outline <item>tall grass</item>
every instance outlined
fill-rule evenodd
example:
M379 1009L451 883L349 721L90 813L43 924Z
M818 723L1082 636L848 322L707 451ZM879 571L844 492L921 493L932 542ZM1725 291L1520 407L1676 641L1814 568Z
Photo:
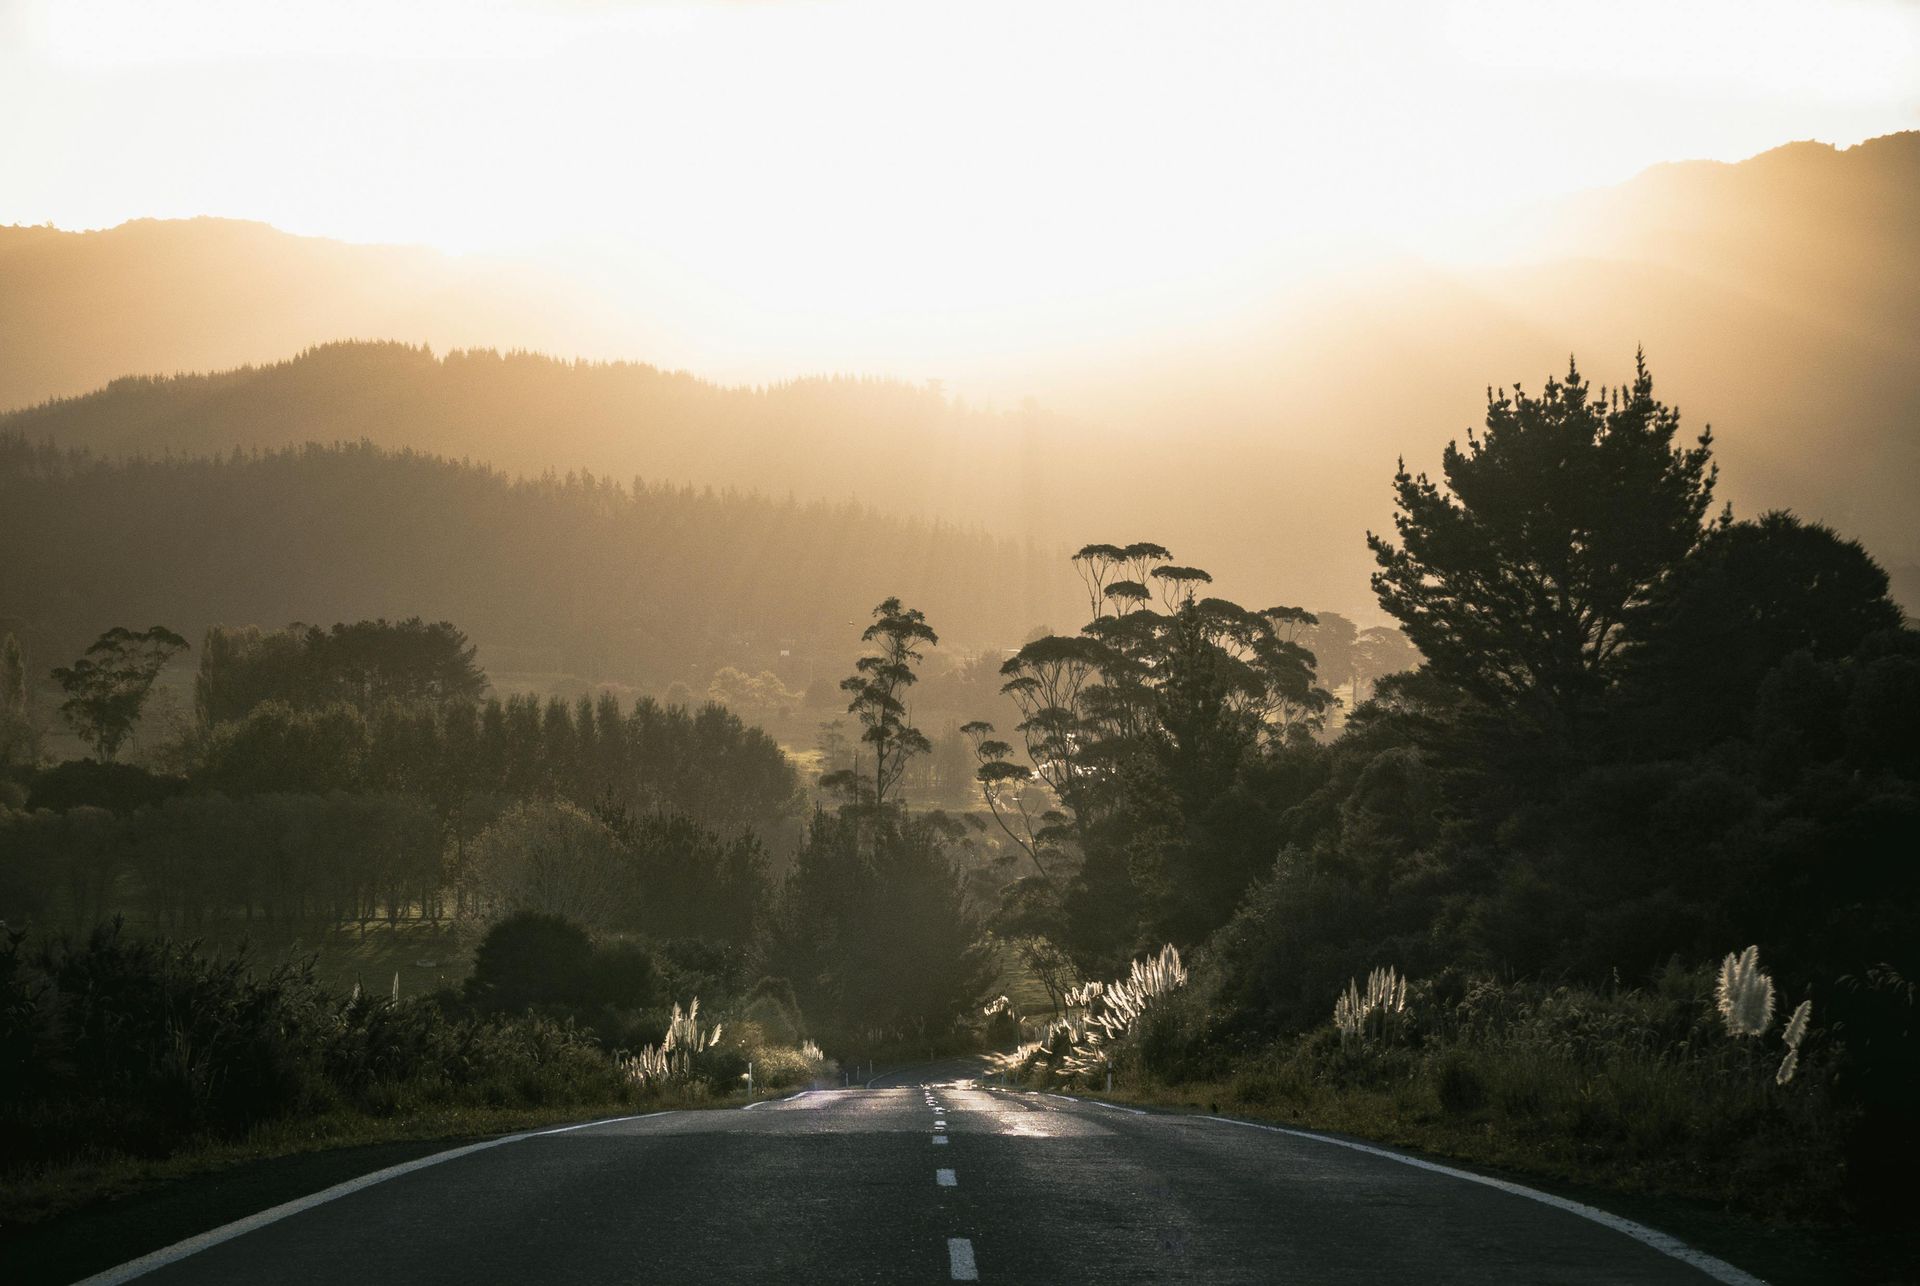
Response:
M1168 943L1158 953L1133 960L1127 975L1109 982L1091 981L1069 990L1064 997L1065 1013L1050 1024L1043 1040L1021 1044L1013 1052L995 1057L996 1068L1007 1073L1070 1082L1086 1079L1111 1071L1113 1051L1124 1042L1147 1012L1186 985L1190 977L1177 949ZM1002 995L985 1008L985 1015L1013 1014L1010 1002Z
M1841 1223L1887 1204L1884 1175L1902 1170L1915 1137L1912 1086L1898 1081L1915 1063L1915 990L1892 974L1838 989L1824 1028L1810 999L1799 1002L1782 1025L1767 1002L1774 989L1750 951L1732 953L1719 969L1670 966L1645 987L1588 987L1506 980L1454 970L1413 981L1381 968L1336 996L1332 1022L1263 1047L1234 1049L1204 977L1105 1050L1125 1091L1276 1117L1566 1179L1705 1198L1771 1217Z

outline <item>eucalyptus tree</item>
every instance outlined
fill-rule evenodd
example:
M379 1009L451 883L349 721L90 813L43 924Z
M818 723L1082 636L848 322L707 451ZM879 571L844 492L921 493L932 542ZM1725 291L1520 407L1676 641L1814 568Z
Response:
M55 668L51 673L67 697L59 709L72 727L91 746L102 761L110 761L133 730L160 672L174 656L188 648L186 640L163 626L156 625L139 632L117 626L103 633L73 665Z
M846 708L863 725L862 741L872 749L872 805L884 808L888 795L899 782L910 757L931 750L931 741L911 721L904 694L917 680L916 667L924 657L922 646L937 646L938 639L921 611L904 607L897 597L888 597L873 610L874 621L863 631L862 641L877 646L875 651L856 660L856 672L839 685L852 698ZM822 785L850 789L857 800L865 783L852 770L823 777Z
M1201 568L1175 564L1168 548L1151 542L1085 545L1074 557L1092 617L1077 635L1033 638L1002 665L1003 691L1018 707L1022 718L1005 740L985 721L969 724L982 794L1003 835L1017 848L1029 873L1008 894L1024 927L1043 926L1052 907L1052 932L1077 939L1088 967L1132 946L1128 918L1181 927L1189 943L1205 932L1207 916L1224 916L1248 877L1249 854L1264 844L1219 833L1222 800L1245 793L1248 768L1319 727L1333 700L1315 681L1314 658L1300 639L1317 618L1292 606L1253 609L1204 593L1213 578ZM1204 890L1197 899L1177 885Z

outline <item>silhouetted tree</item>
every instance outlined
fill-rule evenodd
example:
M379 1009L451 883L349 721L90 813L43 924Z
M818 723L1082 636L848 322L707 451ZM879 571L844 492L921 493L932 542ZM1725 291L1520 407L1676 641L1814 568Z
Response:
M208 743L207 758L198 780L205 786L235 795L266 793L321 793L358 790L367 787L371 740L367 722L355 707L339 704L318 709L296 710L275 700L256 706L240 721L218 725Z
M469 1001L492 1011L514 1012L545 1005L576 1006L586 1001L591 981L594 950L590 935L584 926L559 914L528 910L509 915L493 926L474 949L473 969L464 986Z
M1382 678L1417 668L1422 657L1398 628L1385 626L1375 626L1359 632L1354 641L1351 662L1355 705L1370 698Z
M185 639L157 624L137 633L121 626L105 631L72 666L55 668L52 673L66 695L60 711L83 740L91 744L101 761L111 760L136 724L157 676L171 658L189 647Z
M918 680L915 668L923 658L922 645L935 646L939 640L919 610L905 608L897 597L889 597L873 610L875 620L862 633L862 641L879 645L877 651L856 661L856 672L839 685L851 698L846 710L856 715L864 728L862 739L872 752L872 802L876 808L885 807L888 793L897 785L910 758L932 748L927 736L911 724L905 700L906 690Z
M1091 974L1118 966L1150 936L1194 946L1227 917L1247 884L1273 859L1274 811L1256 797L1257 766L1299 744L1319 725L1333 698L1316 683L1314 655L1299 640L1318 620L1292 606L1250 610L1223 598L1198 596L1213 578L1202 569L1172 564L1170 551L1154 542L1086 545L1073 556L1095 614L1077 637L1047 636L1031 640L1003 665L1004 691L1023 715L1016 728L1025 760L983 720L966 725L978 758L977 779L992 814L1035 871L1008 890L1006 931L1022 939L1051 938ZM1033 799L1036 778L1060 807Z
M1641 713L1632 726L1652 741L1634 749L1664 753L1701 747L1740 733L1750 725L1761 681L1790 655L1803 650L1819 661L1831 661L1854 652L1868 636L1900 627L1904 615L1888 595L1888 576L1857 542L1844 540L1823 524L1802 522L1787 512L1770 512L1757 520L1717 527L1655 592L1634 623L1640 641L1630 657L1629 698Z
M872 1041L924 1038L947 1033L983 1000L996 970L947 848L958 838L957 824L940 814L907 815L897 808L878 812L850 806L834 812L817 809L786 885L765 947L769 972L789 980L811 1022L831 1042L870 1046Z
M461 630L446 622L431 624L412 618L392 624L384 620L334 624L330 630L296 625L277 631L217 626L208 629L195 688L195 708L206 727L241 718L256 705L273 699L298 709L346 702L370 717L381 705L471 703L483 696L488 681L475 662L476 650Z
M1382 606L1400 622L1434 674L1487 706L1566 742L1585 726L1619 673L1630 618L1697 545L1713 487L1709 430L1690 448L1675 448L1679 413L1657 401L1643 357L1630 387L1592 391L1571 364L1565 381L1549 380L1541 397L1490 392L1484 435L1469 434L1465 450L1450 443L1443 456L1445 488L1402 467L1395 478L1397 543L1369 532L1368 543L1381 569L1371 579Z
M38 734L30 704L26 664L21 646L14 635L8 634L0 646L0 768L15 763L31 764L39 758Z

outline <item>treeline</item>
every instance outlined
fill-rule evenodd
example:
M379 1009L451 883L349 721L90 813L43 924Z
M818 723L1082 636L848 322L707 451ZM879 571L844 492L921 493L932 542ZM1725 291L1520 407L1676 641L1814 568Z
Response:
M115 812L89 803L63 809L0 810L0 903L11 926L82 931L125 914L140 923L186 932L226 921L261 921L304 926L445 916L454 906L441 821L423 799L393 793L264 793L240 797L178 793L142 807Z
M523 697L439 706L381 706L370 719L343 703L300 711L273 700L211 730L199 746L184 747L184 775L162 778L127 765L72 761L28 776L21 810L0 816L9 838L9 856L0 866L11 921L87 925L117 910L143 911L164 924L191 925L227 918L368 920L457 914L467 847L516 800L559 799L612 813L679 818L697 834L742 835L785 854L799 831L800 797L794 769L771 739L715 705L694 712L642 698L624 710L612 695L573 704Z
M464 633L446 621L428 624L417 617L391 624L383 620L335 624L330 630L294 625L278 631L264 631L257 627L211 627L204 636L195 687L196 715L207 726L237 720L269 699L302 709L340 703L368 713L384 705L471 703L484 695L489 684Z
M338 922L459 916L475 896L468 847L517 802L562 800L619 821L648 865L682 872L648 892L645 922L652 932L706 934L688 879L739 911L729 932L746 939L768 894L763 845L784 855L797 837L802 801L794 767L770 736L712 703L694 711L641 698L627 706L610 692L571 703L521 694L480 699L489 686L463 630L414 618L268 631L213 627L200 643L193 718L150 754L174 771L160 774L112 758L141 719L161 669L190 645L163 627L106 630L72 666L55 667L64 716L100 757L45 765L25 736L0 743L0 828L9 838L0 881L10 922L85 927L125 910L174 927L231 918ZM18 641L0 642L0 727L33 726Z
M465 816L489 800L558 797L583 805L671 811L725 832L748 829L772 842L791 838L799 801L794 769L773 739L715 704L691 710L641 697L625 708L614 694L604 693L570 702L521 694L479 703L381 706L369 717L342 703L301 710L273 700L213 729L193 778L202 788L240 795L298 791L375 791L411 795L430 803L456 839L471 832Z
M891 519L856 504L810 504L577 474L517 480L475 464L367 445L304 446L266 453L118 460L66 452L0 433L0 595L12 628L35 657L72 656L109 620L165 621L190 639L222 623L422 618L457 621L479 643L489 669L573 675L590 684L620 682L658 693L681 681L697 692L720 666L775 671L801 689L845 652L846 630L887 587L902 586L985 641L1020 636L1058 604L1062 581L1049 559L968 530Z

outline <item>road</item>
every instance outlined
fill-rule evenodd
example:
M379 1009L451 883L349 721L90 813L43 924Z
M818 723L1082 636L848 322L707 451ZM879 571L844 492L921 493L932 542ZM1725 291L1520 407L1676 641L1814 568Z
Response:
M971 1079L974 1063L882 1076L869 1087L814 1091L741 1110L664 1113L500 1140L305 1201L93 1279L161 1286L189 1283L437 1283L834 1282L1400 1282L1653 1283L1752 1282L1733 1269L1629 1225L1623 1230L1545 1200L1374 1151L1214 1118L1147 1113L1075 1099L992 1088Z

